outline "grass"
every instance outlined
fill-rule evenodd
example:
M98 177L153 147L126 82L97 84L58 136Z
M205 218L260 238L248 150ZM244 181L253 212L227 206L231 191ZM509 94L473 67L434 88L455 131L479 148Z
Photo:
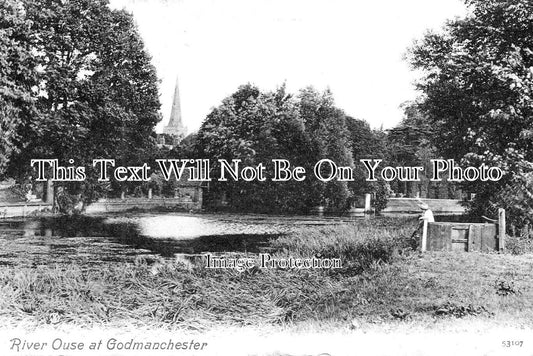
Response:
M411 219L385 219L381 220L370 220L360 221L355 224L347 225L331 225L318 228L303 228L289 235L283 236L271 243L274 249L287 255L308 257L313 256L320 256L330 258L340 258L343 262L343 274L350 273L359 273L376 264L389 263L396 257L405 253L412 248L416 248L410 238L413 228L417 224Z
M533 253L533 239L523 236L507 236L506 238L505 247L507 252L516 255L529 254Z
M338 270L254 269L246 271L205 269L202 262L194 264L164 260L152 264L138 258L135 262L106 263L95 266L68 264L31 268L0 266L0 317L8 323L36 326L73 324L78 326L119 325L205 330L223 325L233 326L266 325L284 327L303 325L329 325L333 327L354 328L391 323L417 324L430 327L441 320L469 318L531 326L533 318L533 291L528 282L533 276L533 255L428 252L421 254L411 249L410 233L417 221L401 219L363 221L353 224L301 229L271 242L271 253L277 256L309 257L316 256L341 258L344 267Z

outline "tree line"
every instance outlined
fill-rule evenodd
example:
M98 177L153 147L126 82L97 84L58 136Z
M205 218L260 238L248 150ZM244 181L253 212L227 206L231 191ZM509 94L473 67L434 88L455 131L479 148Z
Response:
M340 166L356 167L354 162L361 158L377 157L384 148L384 135L382 131L372 130L367 122L349 117L342 110L335 106L332 93L328 90L320 92L311 87L303 89L295 96L287 93L284 85L271 92L263 92L251 84L242 86L209 114L203 123L196 137L195 146L196 153L215 162L219 159L230 160L236 158L242 159L244 165L255 165L269 162L273 159L287 159L292 165L304 167L307 172L312 172L314 166L320 159L328 158ZM207 205L214 203L224 195L230 207L240 210L264 212L305 212L318 205L336 211L343 211L349 208L361 194L368 193L386 194L383 182L366 182L364 174L355 174L359 179L353 182L332 181L322 182L312 175L303 181L274 182L270 180L245 182L240 181L212 182L206 198ZM267 166L267 175L273 176L273 166ZM215 176L219 175L220 166L215 166Z
M161 118L157 76L131 15L124 11L110 9L107 0L4 0L0 4L0 175L25 180L32 175L28 163L31 158L57 158L63 162L74 159L78 165L88 165L93 158L113 157L122 165L140 164L163 156L171 158L186 155L214 159L240 158L248 165L283 157L307 169L320 158L329 158L341 165L352 166L362 158L384 158L390 165L419 165L435 157L453 158L464 166L485 164L498 167L506 173L499 182L472 182L461 185L462 190L476 193L469 210L474 214L493 216L497 207L505 207L515 226L527 226L533 222L533 93L533 4L526 0L464 0L469 10L465 17L449 21L438 31L428 32L408 49L407 61L423 74L417 85L421 95L406 105L404 120L392 130L374 130L363 120L350 117L334 104L332 92L305 88L296 94L288 94L284 85L273 91L262 91L250 83L241 86L206 117L199 131L171 150L158 147L154 127ZM374 193L381 208L390 192L388 185L365 182L362 172L358 181L324 183L311 179L301 182L215 182L208 187L207 205L223 196L233 209L272 212L301 212L318 204L337 211L349 208L362 193ZM90 176L85 182L67 187L72 192L92 199L99 195L140 188L122 183L103 185ZM407 188L392 186L397 191Z

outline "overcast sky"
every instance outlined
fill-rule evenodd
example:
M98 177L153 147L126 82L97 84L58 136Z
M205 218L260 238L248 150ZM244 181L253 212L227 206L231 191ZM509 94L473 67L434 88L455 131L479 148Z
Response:
M168 122L175 81L179 77L183 121L189 132L197 130L208 113L242 84L252 82L264 90L273 90L285 81L289 91L293 92L310 85L322 90L328 87L332 90L337 106L353 117L367 120L374 127L392 127L402 119L401 103L417 97L412 84L416 77L403 58L407 48L428 29L439 29L446 20L466 14L465 5L459 0L185 0L110 0L113 8L124 8L133 13L144 41L162 82L160 86L163 120L157 127L158 132Z

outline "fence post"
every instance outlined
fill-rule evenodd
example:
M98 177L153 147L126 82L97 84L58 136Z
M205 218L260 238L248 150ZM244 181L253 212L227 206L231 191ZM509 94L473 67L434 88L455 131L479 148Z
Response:
M506 222L505 209L499 207L498 212L498 234L499 246L499 250L502 251L505 249L505 244L506 226Z
M367 193L366 195L365 193L365 203L364 212L366 213L370 213L372 211L371 202L371 194Z
M52 204L53 206L54 200L54 188L53 181L50 179L48 179L45 184L44 182L45 188L45 202L48 204Z
M423 219L422 237L421 246L421 251L426 251L427 249L427 239L428 225L428 221L427 219Z

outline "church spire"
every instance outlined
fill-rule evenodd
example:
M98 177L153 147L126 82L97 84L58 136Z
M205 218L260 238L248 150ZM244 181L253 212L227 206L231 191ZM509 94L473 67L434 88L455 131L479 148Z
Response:
M186 132L186 128L183 126L181 112L181 106L179 90L178 79L176 79L176 82L172 107L169 122L166 127L163 128L163 133L173 136L179 139L185 137Z

